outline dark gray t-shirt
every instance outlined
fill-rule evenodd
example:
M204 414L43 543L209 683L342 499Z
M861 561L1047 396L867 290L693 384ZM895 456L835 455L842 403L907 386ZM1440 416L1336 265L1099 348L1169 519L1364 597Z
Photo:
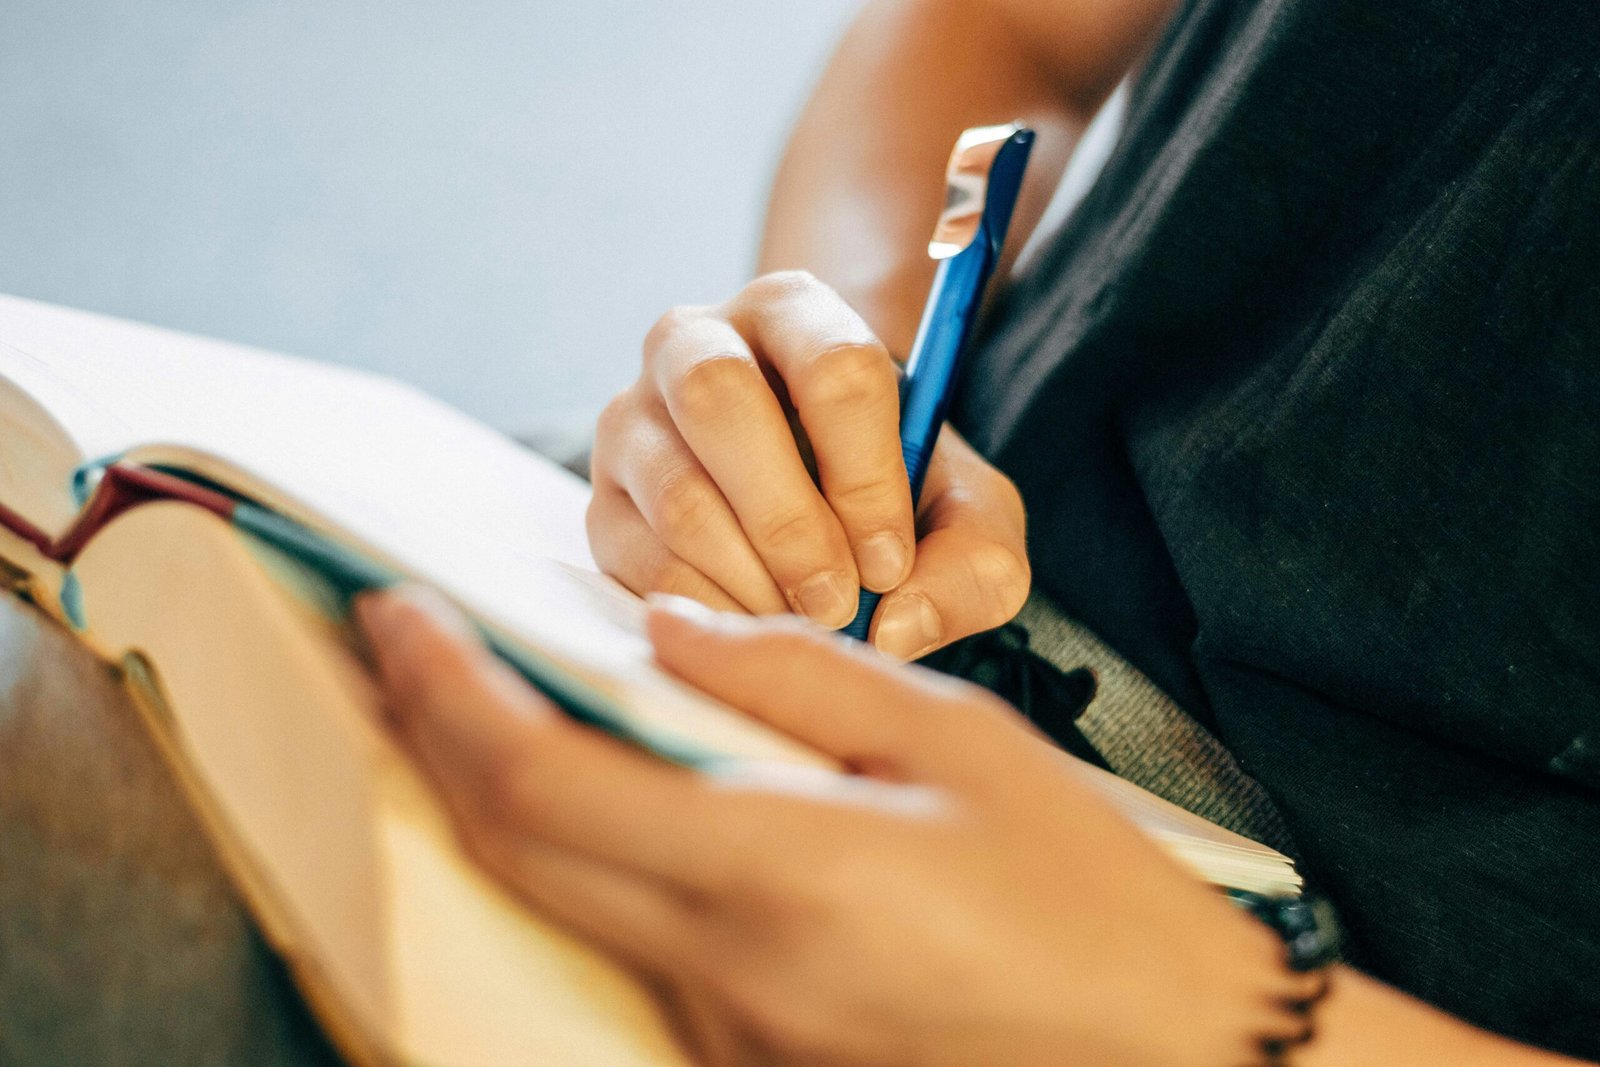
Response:
M1070 222L1002 301L964 376L954 422L1022 488L1037 582L1216 731L1284 808L1310 874L1339 904L1360 966L1482 1026L1569 1052L1600 1058L1600 4L1592 0L1199 0L1185 5L1134 88L1126 129L1100 180Z

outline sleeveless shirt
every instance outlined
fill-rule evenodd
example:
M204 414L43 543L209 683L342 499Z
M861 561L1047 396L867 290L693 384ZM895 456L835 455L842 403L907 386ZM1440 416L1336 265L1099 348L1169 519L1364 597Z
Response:
M953 423L1019 485L1028 507L1035 582L1211 728L1280 804L1312 880L1337 903L1356 965L1472 1022L1531 1043L1600 1059L1600 4L1583 0L1193 0L1180 10L1133 86L1125 129L1093 190L998 303L962 377Z

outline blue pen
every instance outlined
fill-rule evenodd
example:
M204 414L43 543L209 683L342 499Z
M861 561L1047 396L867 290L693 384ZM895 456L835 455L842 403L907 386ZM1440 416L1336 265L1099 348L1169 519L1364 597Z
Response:
M981 307L985 287L997 264L1034 138L1033 131L1014 123L967 129L958 139L948 165L946 204L929 245L929 256L940 262L902 380L900 439L914 504L919 497L930 457L947 412L961 355ZM881 594L862 589L856 616L843 632L865 641Z

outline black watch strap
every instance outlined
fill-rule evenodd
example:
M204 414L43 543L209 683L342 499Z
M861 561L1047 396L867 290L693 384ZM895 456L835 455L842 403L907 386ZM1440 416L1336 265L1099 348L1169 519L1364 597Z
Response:
M1226 895L1237 905L1250 913L1278 934L1285 947L1285 967L1291 974L1313 976L1313 982L1304 992L1282 1002L1282 1007L1295 1021L1296 1030L1286 1034L1260 1038L1258 1042L1262 1067L1287 1067L1289 1054L1313 1040L1316 1032L1314 1015L1317 1005L1326 997L1329 987L1329 967L1339 959L1340 934L1331 906L1322 898L1276 897L1239 890L1227 890Z
M1314 897L1286 896L1271 896L1240 890L1228 890L1226 895L1236 904L1276 931L1285 944L1287 967L1296 972L1310 972L1327 966L1339 960L1340 932L1332 909L1325 899Z

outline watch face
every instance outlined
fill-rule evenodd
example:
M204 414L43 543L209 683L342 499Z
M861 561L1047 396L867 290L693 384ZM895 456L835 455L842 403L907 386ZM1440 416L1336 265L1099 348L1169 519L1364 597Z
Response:
M1339 927L1332 907L1325 899L1318 897L1271 897L1239 890L1229 890L1227 894L1230 899L1270 927L1283 939L1287 952L1286 962L1291 971L1304 972L1326 967L1339 959Z

